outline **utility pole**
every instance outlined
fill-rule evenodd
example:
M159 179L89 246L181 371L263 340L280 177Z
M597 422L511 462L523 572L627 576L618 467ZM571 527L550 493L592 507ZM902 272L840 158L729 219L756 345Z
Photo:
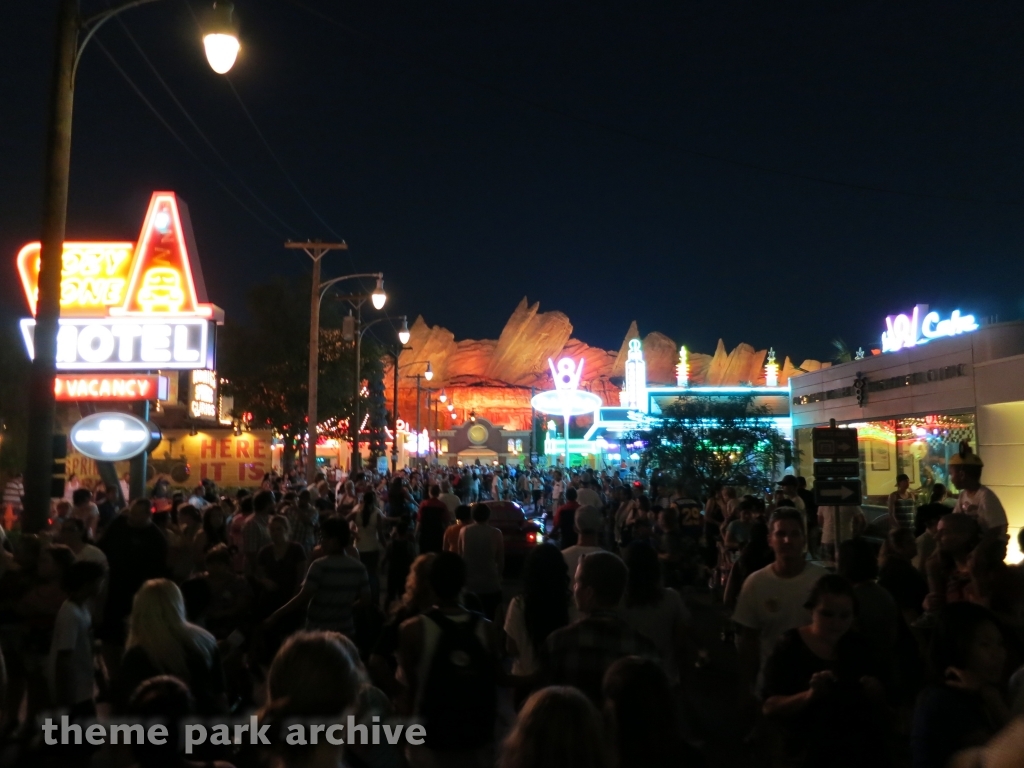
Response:
M348 246L345 242L335 243L325 243L318 241L296 242L289 241L284 244L285 249L303 250L313 261L313 270L311 286L309 346L307 425L306 478L309 485L313 482L316 472L316 449L318 434L317 408L318 402L319 323L321 292L321 260L324 255L333 250L347 250Z

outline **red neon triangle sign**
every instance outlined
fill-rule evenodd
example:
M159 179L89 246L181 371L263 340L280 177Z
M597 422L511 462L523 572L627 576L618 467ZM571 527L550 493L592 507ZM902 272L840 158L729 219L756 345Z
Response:
M182 223L178 200L173 192L154 192L147 212L136 248L131 275L123 306L109 310L112 315L155 314L164 315L213 317L213 306L199 303L192 271L189 250Z

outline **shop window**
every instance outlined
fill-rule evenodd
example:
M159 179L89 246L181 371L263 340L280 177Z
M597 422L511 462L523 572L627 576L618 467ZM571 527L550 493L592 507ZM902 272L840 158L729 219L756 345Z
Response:
M522 453L523 449L523 443L522 439L515 439L515 449L516 453Z
M442 438L440 441L440 452L447 455L449 448L448 439Z
M944 484L951 495L960 491L950 482L949 461L958 451L961 440L967 440L976 451L975 414L938 414L879 421L842 423L837 426L857 428L860 453L860 473L865 504L885 506L890 493L895 489L897 474L907 474L919 505L929 502L933 486L937 483ZM813 484L813 462L811 428L798 428L794 433L798 471L808 479L809 486Z
M514 439L509 438L507 442L507 453L515 453L515 443Z

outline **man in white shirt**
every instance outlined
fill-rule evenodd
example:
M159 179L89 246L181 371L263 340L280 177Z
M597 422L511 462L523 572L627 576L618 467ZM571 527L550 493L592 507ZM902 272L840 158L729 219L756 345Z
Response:
M1006 535L1008 520L1004 509L995 492L980 483L983 466L982 460L964 442L959 453L949 460L950 479L961 491L953 511L975 517L983 531L992 535Z
M581 506L575 510L575 529L579 535L577 544L562 550L562 555L566 562L572 582L571 588L574 584L578 565L583 556L594 552L603 551L598 542L599 535L604 526L604 519L600 510L592 506Z
M807 561L805 555L806 536L803 524L803 515L796 509L781 507L773 514L769 524L769 542L775 554L775 562L747 577L742 587L732 619L738 625L737 642L739 656L742 691L749 691L779 639L786 631L808 624L811 616L805 604L815 584L828 571Z
M442 480L440 484L441 493L438 498L448 509L451 519L454 519L455 512L461 502L458 496L452 493L451 485L448 480Z
M577 500L581 506L590 506L601 511L604 505L600 494L594 489L592 481L585 479L577 492Z

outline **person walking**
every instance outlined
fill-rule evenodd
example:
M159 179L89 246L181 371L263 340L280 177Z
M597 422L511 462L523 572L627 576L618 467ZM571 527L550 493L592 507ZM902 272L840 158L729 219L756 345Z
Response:
M747 577L740 592L732 619L738 627L737 640L742 690L746 694L754 693L754 680L759 677L766 661L779 639L786 631L807 624L810 618L810 611L805 606L814 586L828 571L807 561L805 555L806 536L801 511L787 507L779 507L772 516L769 525L769 541L775 554L774 562Z
M460 530L459 552L466 564L466 589L479 597L485 618L492 621L496 610L502 599L502 588L501 579L505 564L504 541L500 530L488 524L490 509L486 504L478 503L473 508L473 523Z
M369 581L372 605L379 606L380 584L379 571L384 538L382 525L384 520L376 494L372 491L367 491L363 496L362 501L349 516L350 523L356 528L356 544L360 560L367 570Z

